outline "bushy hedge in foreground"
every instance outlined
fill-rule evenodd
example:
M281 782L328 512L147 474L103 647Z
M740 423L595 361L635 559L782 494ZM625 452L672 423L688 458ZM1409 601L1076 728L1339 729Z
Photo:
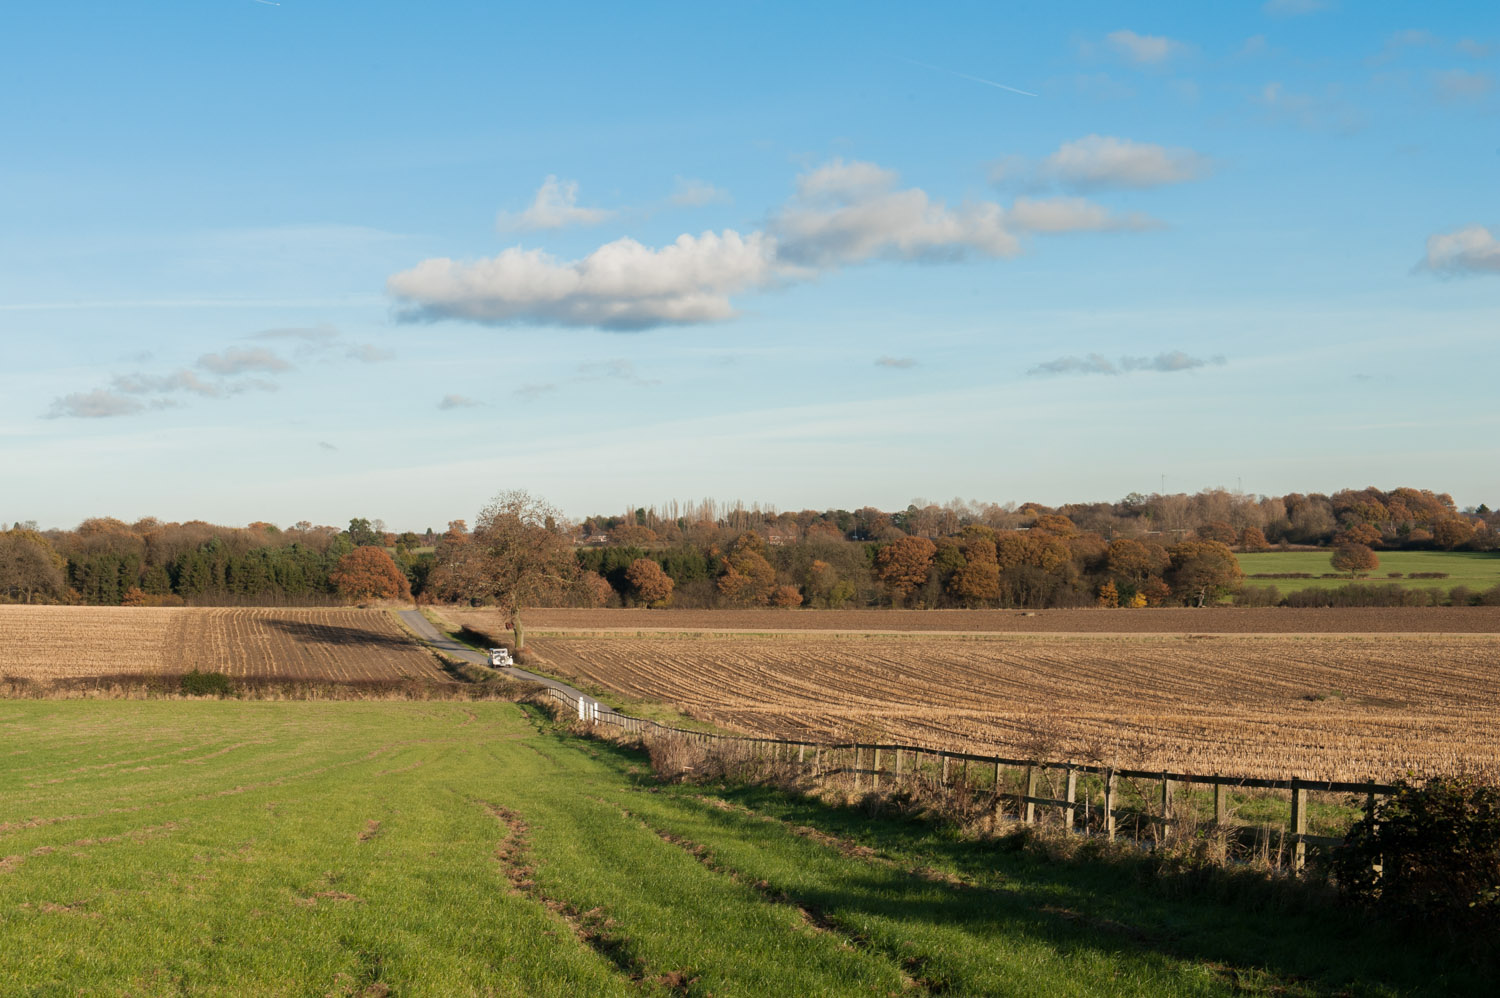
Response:
M1345 846L1333 856L1334 871L1342 890L1353 900L1399 917L1444 925L1454 929L1500 929L1500 785L1471 775L1433 777L1424 782L1398 781L1395 792L1349 830Z

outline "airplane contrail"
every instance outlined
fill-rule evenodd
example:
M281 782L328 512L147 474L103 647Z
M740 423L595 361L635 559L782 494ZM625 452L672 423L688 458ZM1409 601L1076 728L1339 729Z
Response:
M950 75L1017 94L1030 97L1039 97L1039 94L1023 90L990 80L928 64L919 61L906 58L901 58L904 62L934 71Z
M282 4L278 2L273 2L273 0L255 0L255 2L260 3L266 5L276 6L280 6Z

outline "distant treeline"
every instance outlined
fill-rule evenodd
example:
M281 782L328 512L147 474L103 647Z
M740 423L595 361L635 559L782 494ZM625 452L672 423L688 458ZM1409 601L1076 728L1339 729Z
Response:
M1459 511L1449 495L1403 487L1387 492L1372 488L1324 495L1247 496L1216 489L1189 495L1130 495L1117 502L1062 505L913 504L895 513L870 508L789 513L740 504L676 503L562 525L577 546L579 580L563 598L578 605L999 607L1140 606L1221 602L1304 605L1409 605L1413 601L1485 602L1500 595L1462 591L1447 594L1367 583L1281 595L1273 589L1242 587L1236 552L1310 546L1489 551L1500 549L1500 518L1486 506ZM0 533L0 600L101 604L310 604L339 602L377 590L351 591L346 557L359 548L381 547L418 600L447 600L462 595L443 567L454 546L470 542L465 521L451 521L443 533L388 532L380 521L355 518L345 529L302 522L284 529L264 522L241 528L98 518L70 530L40 530L25 522Z

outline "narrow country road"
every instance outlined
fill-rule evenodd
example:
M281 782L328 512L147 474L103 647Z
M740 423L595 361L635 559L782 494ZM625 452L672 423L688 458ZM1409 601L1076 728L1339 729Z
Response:
M399 610L398 614L401 620L424 642L446 655L490 668L488 657L444 635L419 610ZM494 669L499 673L520 680L534 682L556 690L586 704L597 704L598 714L613 714L613 710L567 684L514 667Z

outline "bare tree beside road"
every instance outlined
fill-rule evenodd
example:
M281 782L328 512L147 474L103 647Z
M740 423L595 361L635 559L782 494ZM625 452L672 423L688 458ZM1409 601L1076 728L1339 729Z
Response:
M448 567L455 588L473 602L494 603L512 630L517 654L524 650L523 607L556 599L569 589L578 570L572 542L562 514L546 501L521 489L500 492L482 509L468 542L450 546Z

